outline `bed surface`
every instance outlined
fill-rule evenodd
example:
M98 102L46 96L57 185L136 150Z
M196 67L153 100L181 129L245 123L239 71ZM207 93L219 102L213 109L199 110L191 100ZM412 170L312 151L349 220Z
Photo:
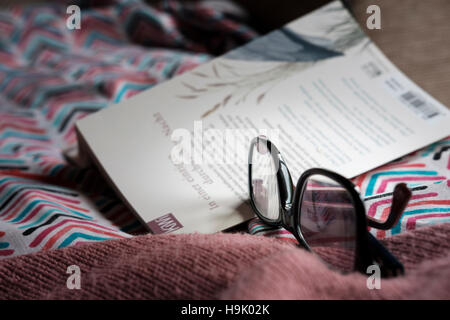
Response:
M63 151L76 145L74 123L79 119L111 104L119 102L176 75L191 69L213 57L253 39L258 33L243 22L243 12L234 8L231 13L212 7L209 2L162 1L150 6L142 1L104 1L102 6L82 7L83 25L81 30L70 31L66 27L66 6L59 4L46 4L29 7L15 7L2 10L0 16L0 259L51 249L63 248L83 243L131 237L142 229L137 220L116 197L96 170L80 168L69 163L64 157ZM424 186L413 192L413 197L399 224L389 232L370 230L380 239L418 228L450 221L450 153L448 149L450 137L406 157L355 179L364 197L372 197L366 203L370 215L379 216L390 206L390 197L374 195L391 192L397 182L406 182L411 186ZM247 225L250 233L293 241L293 237L284 230L272 230L255 219ZM427 73L418 83L433 94L433 88L449 81L449 75L439 83L437 73ZM447 92L436 88L437 98L448 104ZM411 69L414 77L420 78L421 69ZM434 79L426 83L426 76Z

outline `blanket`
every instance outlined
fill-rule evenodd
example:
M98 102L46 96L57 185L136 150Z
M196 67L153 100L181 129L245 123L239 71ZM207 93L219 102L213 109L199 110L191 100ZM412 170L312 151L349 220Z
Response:
M0 11L0 258L9 258L38 251L68 247L87 242L99 242L111 239L130 238L144 230L138 221L115 195L95 168L79 168L66 160L63 151L76 145L75 122L82 117L125 99L192 68L256 37L257 33L245 23L245 12L230 4L217 7L216 1L153 1L152 7L142 0L116 0L112 1L85 1L81 4L81 27L72 30L67 27L67 5L62 2L24 6L13 6ZM413 198L398 224L390 232L370 230L380 239L433 224L450 221L449 137L394 162L358 177L354 181L366 199L368 214L375 217L384 217L389 210L391 201L390 193L397 182L406 182L413 190ZM293 237L286 230L269 228L256 219L249 223L249 232L294 242Z
M383 243L405 264L405 275L397 278L381 279L378 287L368 286L369 275L354 273L344 275L330 269L313 254L290 243L266 237L243 234L227 234L145 235L127 239L111 240L74 246L57 250L42 251L0 261L0 299L435 299L450 299L450 223L422 228L386 239ZM176 318L177 314L169 314L168 318ZM167 312L174 312L172 307Z

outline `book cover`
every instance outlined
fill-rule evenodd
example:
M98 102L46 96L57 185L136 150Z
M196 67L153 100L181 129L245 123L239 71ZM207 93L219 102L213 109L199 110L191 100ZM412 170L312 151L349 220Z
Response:
M94 162L124 201L153 233L217 232L241 223L254 215L248 201L247 155L251 139L260 134L267 136L278 146L290 167L294 182L307 168L320 167L329 169L351 178L450 135L449 110L415 84L393 65L365 34L340 1L335 1L270 33L182 75L83 119L76 123L81 156Z

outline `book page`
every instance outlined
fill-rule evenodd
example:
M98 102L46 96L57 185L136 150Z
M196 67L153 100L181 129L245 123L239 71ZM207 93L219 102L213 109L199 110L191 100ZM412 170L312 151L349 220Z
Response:
M397 69L365 35L340 2L336 1L269 34L193 70L79 121L77 127L81 142L125 202L154 233L217 232L233 226L254 216L248 201L248 153L251 139L261 134L271 139L283 154L295 182L304 170L314 167L326 168L351 178L450 135L449 110L416 85Z

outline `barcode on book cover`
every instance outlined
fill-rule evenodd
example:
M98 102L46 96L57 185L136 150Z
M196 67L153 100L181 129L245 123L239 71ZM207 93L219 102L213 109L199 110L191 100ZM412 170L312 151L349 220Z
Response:
M439 111L436 107L429 103L422 97L418 94L412 91L407 91L401 95L401 100L405 103L417 113L421 115L425 119L430 119L439 115Z

